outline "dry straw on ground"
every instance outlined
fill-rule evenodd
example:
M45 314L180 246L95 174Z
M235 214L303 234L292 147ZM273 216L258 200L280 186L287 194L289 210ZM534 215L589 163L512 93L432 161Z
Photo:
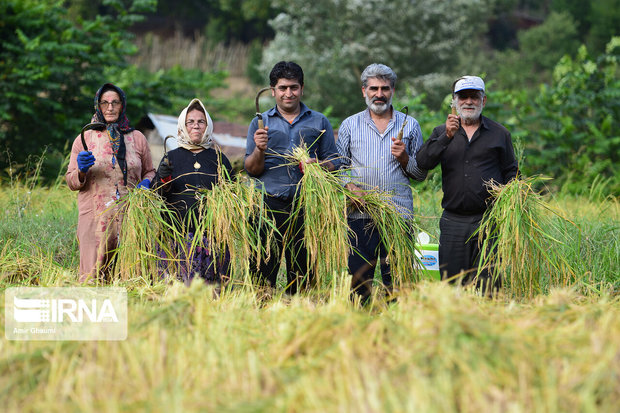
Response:
M471 412L542 411L582 412L586 411L615 412L620 401L620 355L617 344L620 340L620 302L605 296L590 300L567 290L555 290L526 304L505 303L485 299L441 283L421 282L415 290L405 290L397 304L376 312L359 311L349 305L348 279L335 281L341 287L321 305L304 295L257 305L254 294L240 288L214 300L211 288L197 281L189 289L178 283L159 291L131 291L129 303L129 333L126 342L28 342L0 341L0 407L5 411L272 411Z
M0 340L0 410L10 412L67 411L297 411L330 412L354 411L431 412L617 412L620 404L620 299L618 295L619 207L618 200L552 199L568 211L583 231L582 244L559 244L558 252L586 278L571 288L550 288L528 300L490 300L444 283L421 281L413 288L405 287L395 303L361 309L352 305L349 297L350 277L336 277L329 290L261 301L251 288L235 288L214 299L213 288L197 280L187 289L182 283L147 283L142 280L116 281L115 286L128 288L129 338L120 342L18 341ZM57 250L74 239L77 214L75 195L64 188L52 190L34 188L26 207L18 213L12 188L0 188L1 231L0 284L3 289L12 286L78 286L77 258L61 266L54 255L45 255L32 239L44 239L57 220L62 222L63 235L47 238L46 250ZM4 294L0 294L0 319L6 318ZM579 233L570 223L563 230Z

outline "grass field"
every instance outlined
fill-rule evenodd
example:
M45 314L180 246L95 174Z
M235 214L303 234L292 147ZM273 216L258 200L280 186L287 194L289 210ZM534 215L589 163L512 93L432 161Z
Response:
M212 288L197 281L188 288L178 282L149 285L133 279L115 284L128 290L129 328L127 340L118 342L0 341L0 411L163 411L322 412L326 411L397 412L620 412L620 206L617 199L557 197L547 200L564 211L573 224L562 227L575 243L552 245L577 271L577 281L567 288L555 288L531 299L483 298L473 292L436 282L425 281L402 288L397 302L361 308L349 303L348 277L341 273L329 289L291 297L276 293L272 298L246 285L215 299ZM0 286L76 286L78 259L75 231L77 218L75 195L63 185L51 189L15 182L0 187ZM421 226L436 237L440 194L424 191L415 198ZM4 322L4 293L0 312Z

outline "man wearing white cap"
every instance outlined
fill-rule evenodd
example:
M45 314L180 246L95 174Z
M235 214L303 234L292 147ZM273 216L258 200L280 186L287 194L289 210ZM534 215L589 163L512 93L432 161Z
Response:
M461 282L465 284L471 282L476 274L480 250L477 237L471 237L479 226L481 218L489 205L491 197L485 184L491 180L504 185L517 176L518 169L510 134L504 126L482 115L482 111L486 103L485 86L483 79L476 76L463 76L453 83L453 106L456 110L456 114L449 114L445 123L435 128L416 156L419 167L429 170L441 163L443 196L442 205L444 211L440 220L440 234L439 257L442 279L455 280L457 275L462 275ZM476 285L487 292L491 282L488 272L482 272ZM499 288L501 280L495 280L492 287Z

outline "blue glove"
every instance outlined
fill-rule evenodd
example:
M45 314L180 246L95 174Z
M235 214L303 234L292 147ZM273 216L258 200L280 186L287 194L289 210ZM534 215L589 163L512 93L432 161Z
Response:
M81 172L86 173L89 169L90 167L94 165L95 161L95 158L90 151L81 151L77 156L77 162L78 168Z
M151 183L150 179L145 179L138 183L137 188L139 188L149 190L150 188L150 183Z

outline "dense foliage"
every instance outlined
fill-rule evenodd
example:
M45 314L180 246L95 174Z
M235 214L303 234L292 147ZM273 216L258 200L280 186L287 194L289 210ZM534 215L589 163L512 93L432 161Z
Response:
M320 0L310 3L303 0L293 0L280 3L285 11L270 22L276 31L275 38L264 52L263 72L267 73L274 63L280 60L295 60L304 68L307 78L311 80L307 88L307 101L321 109L331 105L335 116L344 117L362 108L363 104L359 87L359 76L367 65L374 62L386 62L399 74L401 86L416 81L418 87L430 88L449 82L452 76L451 66L458 58L459 44L464 39L475 36L480 27L470 23L479 13L479 6L486 1L475 2L460 0L449 4L428 0L413 2L406 0L379 2L372 0L344 1Z
M7 0L0 3L2 49L0 49L0 93L3 97L0 103L0 142L5 150L0 156L0 167L5 168L10 160L22 165L30 155L40 155L45 147L49 147L48 159L57 159L53 173L58 172L58 164L65 155L67 145L78 133L82 125L90 121L93 111L93 97L99 86L106 82L113 82L124 88L128 98L128 116L135 122L150 109L163 108L174 113L181 109L182 104L199 92L204 97L210 89L221 84L224 73L212 74L186 70L179 67L166 71L149 73L127 64L125 57L136 51L127 28L140 19L139 13L150 10L155 3L149 0L134 0L126 3L116 0L108 0L103 2L115 12L105 15L98 15L92 20L81 19L71 20L62 6L62 1Z
M606 52L597 57L591 57L585 47L581 47L575 60L565 55L555 67L552 85L542 85L539 94L534 100L521 126L528 131L526 148L528 157L526 165L532 173L539 171L559 178L573 186L573 192L588 186L598 178L609 179L610 193L617 195L620 191L620 170L617 165L620 160L620 37L616 37L608 44Z
M88 113L92 105L92 97L97 88L104 80L103 68L111 62L122 64L123 55L131 52L131 45L121 31L113 29L112 17L98 17L79 26L72 23L66 16L59 1L18 1L8 0L0 3L0 13L3 17L0 32L4 47L0 50L0 93L3 97L0 106L1 125L0 130L0 142L17 160L22 160L29 154L41 153L42 148L49 144L61 146L71 135L75 136L81 125L89 121ZM122 27L131 23L123 16L119 16L118 25Z
M553 67L564 54L574 57L580 44L585 44L595 55L604 52L604 46L612 36L620 34L620 0L583 1L563 0L536 1L532 0L485 0L448 2L397 0L389 2L370 0L343 1L335 0L321 0L310 3L298 0L276 2L283 11L270 21L277 35L264 52L262 68L264 75L276 61L284 59L298 61L312 80L306 100L320 109L332 107L334 115L342 118L361 108L363 104L350 96L359 95L359 75L365 66L376 61L390 65L398 74L401 91L408 85L415 94L425 93L428 106L437 109L455 77L465 74L483 74L496 81L502 89L522 89L535 90L539 84L551 82Z
M161 34L180 29L184 33L191 36L195 31L204 32L212 44L240 41L245 43L258 39L263 41L274 36L273 30L267 23L268 19L278 14L274 4L269 0L142 0L154 4L145 15L145 20L138 25L133 26L132 30L141 33L145 31L155 31ZM110 11L109 0L66 0L70 15L93 18L98 14L105 14Z
M0 168L5 169L10 160L23 168L29 156L40 155L47 146L47 173L55 175L67 152L67 146L91 116L94 92L103 82L113 82L125 89L128 97L128 114L134 125L149 110L176 114L193 95L208 99L210 90L223 84L225 72L208 73L179 66L153 73L127 63L127 57L136 52L129 29L134 30L145 15L150 19L165 15L179 24L200 22L210 41L251 40L234 36L251 36L256 43L250 60L251 78L264 85L270 66L279 59L296 60L304 67L307 83L305 101L313 108L326 112L336 129L342 119L364 107L358 76L366 65L377 60L391 65L399 76L394 106L409 105L410 112L419 120L426 138L434 126L445 121L446 101L452 79L465 73L482 75L487 82L489 101L484 113L507 125L525 157L521 167L526 174L546 173L575 192L588 186L596 176L607 193L618 193L618 125L620 94L618 90L618 47L616 39L605 50L604 45L620 26L619 0L582 1L572 0L486 0L447 2L397 0L393 2L320 0L310 3L299 0L266 2L229 0L192 1L173 6L170 0L42 0L5 0L0 3L0 35L3 40L0 57L0 142L5 149L0 155ZM234 99L211 101L211 108L218 115L238 120L242 109L252 104ZM265 50L260 71L255 63L261 59L260 42L269 36L264 24L269 18L277 36Z
M587 195L596 190L602 195L617 195L620 191L620 170L617 165L620 161L620 46L620 37L614 37L608 44L604 53L592 55L584 45L573 59L567 55L560 59L552 70L553 78L550 84L542 84L535 90L517 89L513 90L498 88L498 82L492 79L487 82L487 104L484 110L485 115L502 123L510 130L517 153L521 159L520 166L522 172L528 176L542 174L555 179L548 185L557 188L561 186L568 192ZM422 96L412 97L411 90L397 93L393 104L398 108L407 105L410 113L420 122L424 137L428 138L434 127L444 122L449 111L449 93L445 98L440 110L436 111L426 105ZM430 179L435 183L439 183L431 174Z
M536 88L539 84L550 80L553 68L561 57L574 53L579 44L575 20L567 12L561 13L552 13L543 23L528 30L517 32L518 46L493 54L488 61L486 58L484 62L485 68L480 71L487 71L492 79L497 79L503 89L509 89Z

